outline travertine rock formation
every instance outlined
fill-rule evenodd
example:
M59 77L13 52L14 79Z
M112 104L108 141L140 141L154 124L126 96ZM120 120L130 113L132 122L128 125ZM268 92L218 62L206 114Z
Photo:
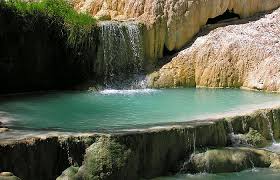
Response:
M187 164L184 170L194 172L208 172L215 173L234 172L256 167L267 167L279 169L280 167L280 155L276 153L273 153L269 151L251 148L224 148L221 149L208 150L202 153L194 154L191 158L188 165Z
M221 27L214 30L207 35L200 37L188 48L182 51L167 64L158 71L150 75L150 86L155 87L195 86L220 87L244 87L248 88L272 91L280 91L280 13L280 8L272 13L256 21L240 25L232 25L225 27Z
M274 9L280 6L280 0L71 0L75 8L80 11L84 12L86 11L102 19L129 19L134 18L139 21L145 23L147 27L145 34L146 39L146 57L149 59L154 59L162 56L164 46L169 50L178 50L198 32L201 26L206 24L208 18L212 18L222 14L227 10L232 10L241 16L239 17L245 17L250 16L258 12Z
M160 128L154 128L108 134L84 134L46 137L42 136L27 139L15 140L0 140L0 167L1 171L13 172L17 176L22 179L34 180L43 179L54 179L64 172L57 180L69 179L77 177L79 179L87 179L87 177L105 177L102 179L149 179L154 177L166 175L169 172L178 172L181 168L182 163L191 156L194 152L199 152L208 148L226 147L234 143L230 137L233 134L247 134L252 127L267 140L276 139L280 139L280 107L276 107L272 109L265 109L238 116L217 119L178 123L171 125L164 126ZM264 151L246 150L246 152L240 152L240 154L254 154L253 162L257 162L259 158L270 158L272 154L268 154ZM269 159L268 164L259 164L255 163L256 167L269 167L279 168L279 158L275 159ZM222 165L228 167L220 170L226 170L231 168L233 164L227 165L225 161L215 162L216 165ZM239 162L249 162L245 155ZM221 160L231 160L231 156L227 156ZM196 171L199 170L195 164L191 167ZM249 167L245 165L236 170L247 168ZM221 155L225 152L221 150Z

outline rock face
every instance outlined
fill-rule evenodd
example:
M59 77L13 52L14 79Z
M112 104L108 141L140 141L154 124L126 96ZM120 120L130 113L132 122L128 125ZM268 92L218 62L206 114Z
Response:
M246 24L236 25L232 25L225 27L218 28L212 31L207 35L197 38L195 42L189 47L179 53L172 60L172 61L164 66L158 71L150 75L150 86L155 87L197 86L218 87L243 87L271 91L280 91L280 60L280 53L279 49L280 45L280 8L272 13L254 22L250 22Z
M85 12L86 11L95 16L107 19L128 19L132 18L146 24L145 41L145 50L147 59L154 59L162 56L163 54L164 47L170 51L180 49L184 45L198 32L202 25L205 25L208 19L221 15L227 10L232 10L241 17L245 17L250 16L258 12L265 11L277 8L280 4L279 0L229 0L71 0L75 8L79 11Z
M16 176L22 179L34 180L47 179L45 180L54 179L60 175L63 170L72 165L78 166L82 164L83 158L84 153L86 148L88 147L94 142L97 135L90 135L92 136L74 137L58 137L36 138L30 138L30 139L17 142L2 142L0 148L0 170L13 172Z
M280 138L280 110L277 108L274 109L270 109L255 111L254 113L247 115L241 116L237 116L230 118L227 119L227 120L232 128L231 132L232 131L236 134L244 134L248 133L252 129L257 130L265 139L270 140L276 139Z

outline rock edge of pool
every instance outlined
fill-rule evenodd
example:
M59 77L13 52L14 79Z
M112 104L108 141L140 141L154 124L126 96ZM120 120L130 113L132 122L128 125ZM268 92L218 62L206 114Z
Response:
M157 127L142 129L109 133L53 134L48 134L18 139L0 141L0 170L12 172L16 176L22 179L113 179L138 179L142 178L147 179L178 173L192 173L207 172L212 173L235 172L254 167L267 168L280 168L280 155L266 148L280 138L280 106L262 109L250 113L229 117L188 122L184 122ZM234 158L238 156L238 161Z

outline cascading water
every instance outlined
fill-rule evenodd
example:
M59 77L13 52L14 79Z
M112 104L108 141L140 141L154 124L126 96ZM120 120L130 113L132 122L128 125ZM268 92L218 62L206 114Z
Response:
M269 133L270 133L272 141L272 145L266 148L267 149L274 152L280 153L280 143L277 143L274 137L273 128L272 130L272 125L266 113L263 113L264 118L267 120L268 124Z
M60 147L66 151L67 155L68 162L71 164L73 164L73 160L71 156L70 155L70 147L68 143L69 142L65 142L61 141L58 143L60 143Z
M187 138L188 136L187 143L186 151L188 155L190 149L191 151L192 149L192 152L188 158L187 156L187 158L183 163L179 171L181 173L187 172L188 171L190 167L189 166L191 163L191 161L193 157L196 153L196 130L193 130L195 131L191 133L192 134L187 133Z
M235 134L234 131L231 121L227 121L230 133L229 134L230 139L233 146L237 146L244 145L249 146L249 144L240 137L243 135L239 134Z
M127 83L122 81L129 79L132 79L144 69L144 56L143 39L141 25L135 22L104 22L100 23L99 44L97 54L97 59L95 63L94 69L94 73L98 78L103 80L105 85L109 86L114 86L114 84L123 83Z
M193 134L193 154L197 153L196 152L196 130Z
M275 140L273 131L271 123L269 119L269 118L266 113L263 113L264 118L267 120L268 124L268 129L271 137L272 143L276 143L276 140Z

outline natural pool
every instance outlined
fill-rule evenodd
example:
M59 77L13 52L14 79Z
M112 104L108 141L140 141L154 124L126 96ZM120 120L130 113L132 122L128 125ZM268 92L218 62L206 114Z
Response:
M15 129L73 131L96 131L121 129L142 127L164 123L187 121L212 117L226 113L231 113L242 112L254 108L272 104L280 104L280 95L271 93L265 93L241 90L233 89L205 89L183 88L181 89L170 89L154 90L150 89L134 90L107 90L99 92L57 92L40 95L8 97L1 98L0 105L0 121L4 122L11 128Z
M211 174L204 173L196 174L185 174L167 177L163 177L152 179L155 180L279 180L280 178L280 170L275 169L261 168L254 168L254 169L242 171L242 172L231 173Z

